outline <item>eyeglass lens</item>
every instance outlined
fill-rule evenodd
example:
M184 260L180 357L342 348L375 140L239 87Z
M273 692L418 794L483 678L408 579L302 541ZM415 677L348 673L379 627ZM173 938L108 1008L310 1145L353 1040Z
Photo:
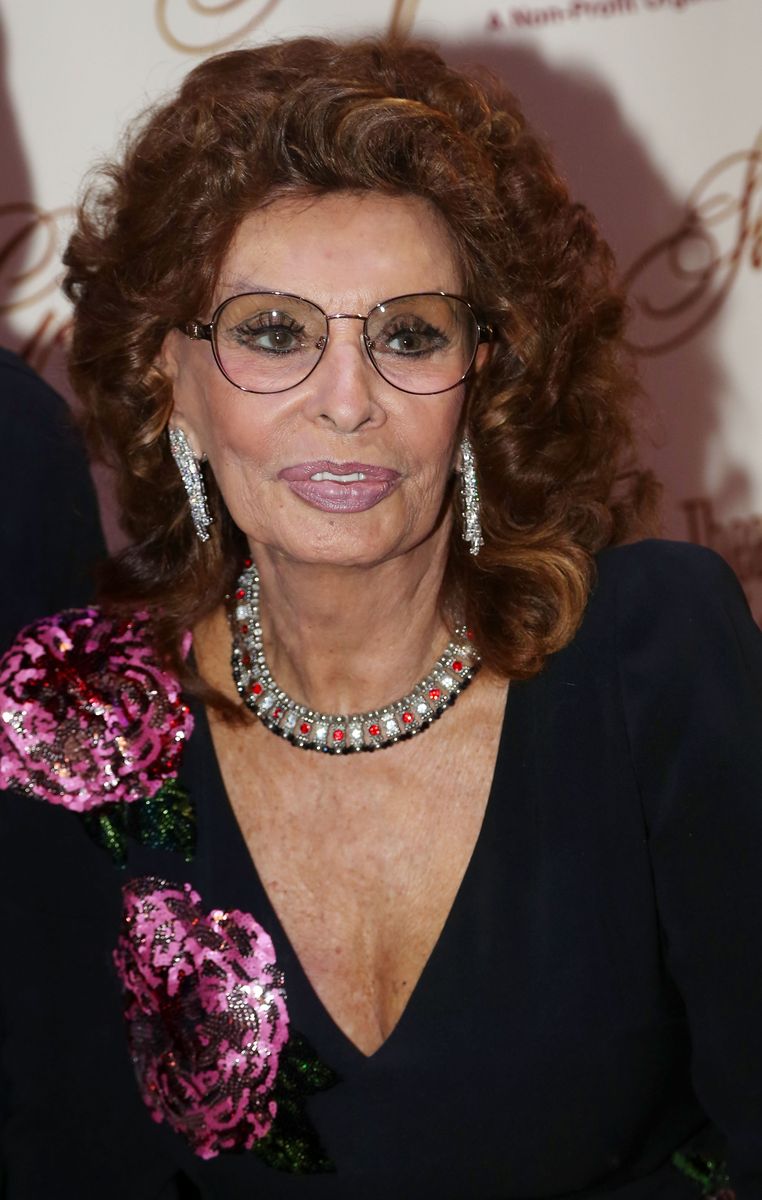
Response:
M296 297L265 293L235 296L221 306L215 322L214 345L218 361L227 377L241 389L265 393L285 390L303 381L316 366L328 341L329 322L324 313L309 301ZM377 371L392 385L414 394L431 394L450 389L462 380L473 362L479 338L478 322L468 304L458 298L433 294L417 294L383 302L370 311L365 324L366 348Z

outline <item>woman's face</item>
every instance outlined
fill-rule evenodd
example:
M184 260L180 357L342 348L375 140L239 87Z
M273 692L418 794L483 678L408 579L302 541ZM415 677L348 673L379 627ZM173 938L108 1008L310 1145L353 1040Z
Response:
M253 394L234 387L216 366L210 345L173 330L164 345L163 364L173 381L175 405L172 423L184 429L197 456L206 455L233 519L246 535L255 558L264 548L296 561L368 566L405 553L431 539L447 539L449 523L442 515L444 497L457 455L456 443L464 395L464 385L433 395L410 395L387 383L372 366L362 341L362 323L351 318L330 321L329 343L317 367L303 382L277 394ZM285 198L254 212L242 222L223 261L214 304L246 291L292 292L316 303L328 314L365 314L380 301L405 294L439 291L460 294L463 281L443 219L421 198L339 193L312 199Z

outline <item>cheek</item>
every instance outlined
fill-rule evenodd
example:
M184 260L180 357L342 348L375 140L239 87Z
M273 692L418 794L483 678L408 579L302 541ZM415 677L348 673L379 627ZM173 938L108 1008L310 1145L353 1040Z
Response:
M456 395L449 403L428 406L420 415L420 419L415 423L415 430L411 432L415 454L421 469L432 481L448 477L458 464L460 421L463 403L463 395Z
M220 373L213 361L189 364L181 361L174 383L174 413L197 443L197 452L206 455L217 475L236 463L253 463L269 457L269 446L278 440L278 430L272 409L257 402L262 398L247 395L230 385Z
M257 417L246 404L228 404L222 403L210 408L207 413L204 447L215 480L233 520L241 529L248 530L257 520L257 515L276 507L270 482L273 476L273 463L277 464L282 437L277 425Z
M268 412L258 405L256 398L250 401L239 393L236 397L219 397L206 407L206 452L215 471L221 471L239 466L265 472L268 464L277 460L280 447L285 443L286 435L283 425L272 412Z

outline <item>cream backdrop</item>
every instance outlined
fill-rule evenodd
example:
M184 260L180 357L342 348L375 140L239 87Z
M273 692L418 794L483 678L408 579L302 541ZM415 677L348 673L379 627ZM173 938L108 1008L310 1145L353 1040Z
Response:
M219 49L295 34L397 31L436 40L453 63L484 63L505 78L523 100L527 113L552 141L575 194L596 212L629 285L633 310L631 340L640 356L645 394L644 454L666 482L665 533L713 545L731 561L744 583L758 618L762 618L762 76L762 0L572 0L495 3L490 0L358 0L5 0L0 9L4 86L0 99L2 166L0 194L0 336L65 392L62 353L68 309L57 291L60 248L84 172L97 157L112 151L127 119L175 84L201 57Z

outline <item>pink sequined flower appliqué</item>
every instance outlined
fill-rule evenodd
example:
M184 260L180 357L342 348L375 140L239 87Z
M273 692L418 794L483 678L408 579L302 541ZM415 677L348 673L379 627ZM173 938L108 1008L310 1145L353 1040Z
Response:
M177 681L158 664L148 636L147 616L140 614L130 621L113 620L91 607L44 619L23 630L0 664L0 788L17 788L82 814L105 804L151 800L175 773L184 742L192 731L192 717L181 696Z
M124 890L124 926L114 957L126 994L125 1009L131 1053L145 1103L157 1122L165 1121L188 1140L197 1156L210 1159L225 1150L247 1150L269 1133L279 1107L273 1094L281 1055L289 1038L289 1021L282 975L277 965L271 939L251 915L240 911L203 913L198 895L188 884L180 886L150 877L131 882Z

